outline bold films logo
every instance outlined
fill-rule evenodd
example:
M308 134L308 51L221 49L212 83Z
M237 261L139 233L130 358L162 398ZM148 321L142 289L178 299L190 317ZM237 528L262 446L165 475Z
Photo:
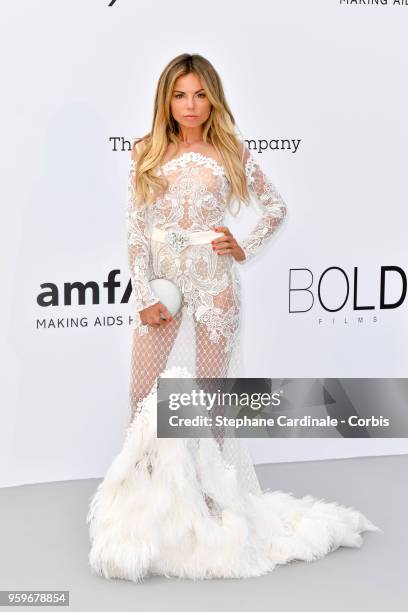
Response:
M289 313L305 313L320 310L317 321L319 325L339 323L347 324L353 322L360 323L378 323L377 311L385 311L396 310L404 304L407 294L407 276L402 267L395 265L384 265L377 271L365 270L365 274L356 266L350 269L345 269L339 266L331 266L316 274L309 268L290 268L289 273Z

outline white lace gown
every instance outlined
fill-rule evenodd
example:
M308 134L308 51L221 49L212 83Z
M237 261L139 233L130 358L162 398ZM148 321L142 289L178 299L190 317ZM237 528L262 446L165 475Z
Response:
M240 285L238 266L253 258L281 225L287 213L286 204L274 185L266 176L250 151L244 146L242 160L249 190L261 211L255 227L241 243L247 258L238 264L231 255L217 255L210 244L190 245L177 254L169 244L151 240L152 226L198 231L226 225L224 220L228 182L224 168L212 158L195 152L186 152L158 168L168 178L168 189L148 207L136 207L134 185L135 161L131 157L128 187L128 251L136 315L133 329L130 380L130 421L122 450L114 460L92 498L87 516L91 543L89 562L92 571L107 578L121 578L137 582L152 574L196 579L258 576L294 559L311 561L322 557L340 546L360 547L363 531L381 531L359 511L307 495L298 499L290 492L261 490L250 456L242 439L224 437L223 431L214 429L214 438L190 439L158 439L156 433L156 394L158 377L197 377L208 378L239 377ZM165 277L177 283L183 297L182 308L167 327L155 328L142 324L138 312L159 301L147 281L154 277Z

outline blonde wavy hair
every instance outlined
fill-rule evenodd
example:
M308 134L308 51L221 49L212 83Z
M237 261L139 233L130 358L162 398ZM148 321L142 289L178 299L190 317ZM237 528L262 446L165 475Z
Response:
M238 136L233 115L226 100L221 80L217 72L209 61L199 54L181 54L170 61L161 74L157 85L154 103L154 112L151 131L143 137L135 139L132 145L132 156L137 159L135 177L135 194L138 205L151 204L157 195L162 195L169 185L165 176L156 174L155 169L160 165L170 143L178 145L180 134L178 122L172 116L170 102L177 78L188 73L195 73L200 80L203 88L212 106L209 117L203 126L203 142L212 144L222 161L230 187L226 202L232 214L231 203L235 198L238 203L238 209L235 214L239 213L241 200L248 205L250 200L242 158L242 144Z

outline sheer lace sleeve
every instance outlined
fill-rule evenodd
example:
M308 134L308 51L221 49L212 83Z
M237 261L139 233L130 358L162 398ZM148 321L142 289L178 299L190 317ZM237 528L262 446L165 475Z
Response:
M137 312L160 301L154 293L149 284L149 243L146 231L147 217L147 208L137 206L134 182L137 160L137 144L132 150L129 167L128 180L127 212L126 216L127 222L128 258L134 295L134 300Z
M244 263L253 258L254 255L259 252L284 220L287 214L287 208L283 199L273 183L266 177L261 168L245 145L244 144L243 155L243 161L249 190L255 197L255 201L261 209L261 215L253 230L239 243L245 253L246 258L238 263Z

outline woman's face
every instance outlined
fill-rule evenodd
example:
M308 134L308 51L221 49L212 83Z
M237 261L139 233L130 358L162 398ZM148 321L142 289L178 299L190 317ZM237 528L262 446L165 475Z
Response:
M189 73L177 78L173 91L170 105L172 114L175 120L182 126L187 128L196 127L204 123L209 117L211 110L211 105L199 79L195 73Z

